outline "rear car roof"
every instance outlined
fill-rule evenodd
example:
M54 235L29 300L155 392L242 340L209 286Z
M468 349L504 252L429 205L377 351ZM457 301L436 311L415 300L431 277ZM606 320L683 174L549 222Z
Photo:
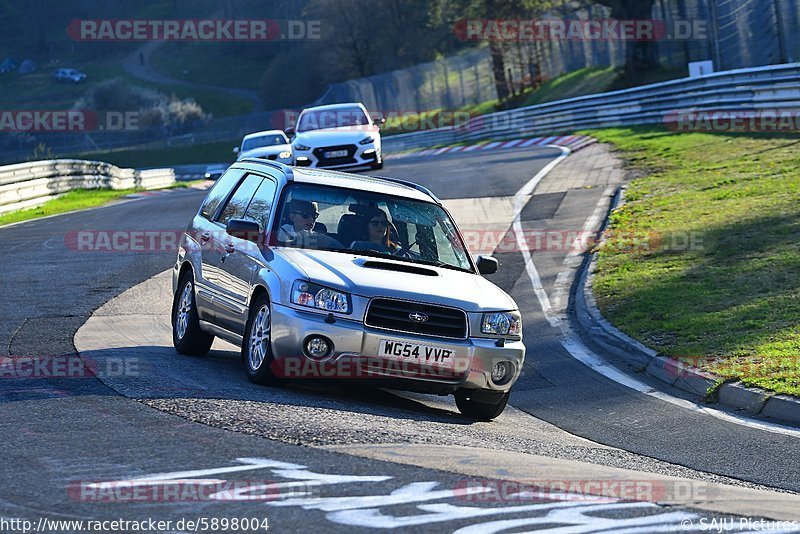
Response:
M287 182L316 184L367 191L376 193L403 197L428 202L440 203L436 197L424 188L410 183L401 183L392 178L388 178L364 175L359 175L324 169L314 169L302 167L291 167L275 162L252 158L245 158L232 166L241 168L257 170L264 167L283 171L287 178Z

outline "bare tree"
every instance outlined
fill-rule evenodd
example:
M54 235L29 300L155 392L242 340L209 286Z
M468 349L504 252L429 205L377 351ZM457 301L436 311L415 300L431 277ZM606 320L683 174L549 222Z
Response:
M659 61L657 43L649 39L628 41L626 48L626 58L624 72L626 78L634 77L644 71L655 69L659 67ZM611 9L611 18L619 20L643 20L651 18L655 0L594 0L595 2Z

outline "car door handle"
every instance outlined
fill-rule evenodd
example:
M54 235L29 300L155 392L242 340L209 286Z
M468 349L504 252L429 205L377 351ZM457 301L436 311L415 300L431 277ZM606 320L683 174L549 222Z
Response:
M225 252L226 253L221 256L221 262L224 263L227 258L228 257L235 252L235 248L233 243L228 243L226 244L225 245Z
M200 235L202 242L207 242L210 238L211 236L210 232L205 232Z

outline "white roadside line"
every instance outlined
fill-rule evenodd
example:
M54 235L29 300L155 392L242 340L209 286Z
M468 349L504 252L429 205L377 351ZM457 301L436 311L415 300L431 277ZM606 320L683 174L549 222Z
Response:
M779 424L760 421L708 407L658 391L652 387L622 372L587 347L572 329L567 320L561 321L562 316L555 313L535 265L522 232L521 212L535 188L545 176L571 153L570 149L554 145L546 146L560 149L562 154L546 166L514 194L514 212L513 228L518 246L525 262L525 269L546 319L551 326L561 330L561 343L571 356L603 376L621 385L684 409L714 417L727 422L759 430L800 438L800 430ZM604 210L597 206L583 227L584 231L597 230ZM570 252L564 263L584 252L582 250ZM558 277L564 281L563 271Z
M562 263L570 268L558 273L553 289L553 296L554 310L559 313L561 318L566 319L565 311L567 306L572 275L578 270L582 262L582 254L588 247L588 237L601 226L602 221L608 209L609 203L601 201L596 206L591 216L587 219L578 235L570 246L569 252ZM608 186L603 193L602 199L610 198L616 189L616 186Z
M559 319L551 314L552 308L548 297L544 289L538 272L532 260L531 254L526 242L521 223L521 212L533 191L538 184L545 176L572 152L569 148L553 145L547 145L548 148L556 148L561 150L561 154L547 165L521 188L515 193L513 210L514 216L512 225L518 246L524 258L526 271L532 283L534 291L548 321L553 327L558 327Z

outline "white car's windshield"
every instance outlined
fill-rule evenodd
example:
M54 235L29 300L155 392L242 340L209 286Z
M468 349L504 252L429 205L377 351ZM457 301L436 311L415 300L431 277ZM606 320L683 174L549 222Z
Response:
M243 142L242 149L244 151L262 147L278 145L288 144L288 139L279 134L269 134L271 135L266 135L247 139Z
M342 127L356 127L369 125L369 120L362 108L355 106L353 107L337 108L322 110L307 110L302 113L299 119L297 130L299 132L322 129Z
M437 204L375 193L307 184L295 184L290 187L284 201L275 234L274 244L309 249L327 250L381 257L389 257L410 262L451 268L474 272L466 249L448 213Z

